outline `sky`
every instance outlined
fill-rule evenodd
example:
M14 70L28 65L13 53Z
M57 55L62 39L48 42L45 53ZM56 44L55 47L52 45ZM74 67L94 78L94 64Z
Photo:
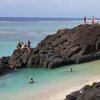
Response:
M70 18L70 17L72 18L76 18L74 17L80 18L85 16L89 17L89 18L93 16L98 18L99 16L100 18L100 0L0 0L0 17L62 17L67 18L65 17Z

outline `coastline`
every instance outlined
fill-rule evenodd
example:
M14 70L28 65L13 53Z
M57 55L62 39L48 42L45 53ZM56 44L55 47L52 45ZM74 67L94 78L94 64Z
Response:
M49 87L49 86L44 89L46 90L39 91L34 94L31 89L31 91L24 91L24 90L19 92L16 94L12 93L14 94L12 96L8 96L10 95L4 97L4 99L2 96L2 100L7 100L5 99L12 100L15 98L17 99L15 100L34 100L32 99L37 100L64 100L66 96L67 95L71 93L72 92L76 91L80 89L86 85L90 84L88 85L90 85L94 82L99 82L100 80L100 75L95 75L97 76L87 77L85 79L85 76L82 80L82 78L77 80L78 81L74 81L73 83L73 79L71 84L70 82L67 84L66 85L67 81L64 81L64 82L60 84L59 82L59 84L55 84L55 86L51 87Z
M89 77L85 79L85 78L81 80L79 80L77 81L72 83L72 85L71 83L69 87L69 84L65 84L65 83L61 86L57 86L53 89L48 88L50 89L47 91L42 92L44 93L36 94L38 95L34 96L35 100L64 100L66 96L67 95L71 93L72 92L79 90L86 85L89 85L87 84L92 85L93 82L100 82L100 78L99 80L100 74L99 76ZM29 97L26 99L25 100L27 100L29 98L31 98L29 100L32 100L34 98Z
M91 77L85 80L84 78L84 80L79 82L80 83L76 82L75 85L74 87L74 85L69 88L70 89L63 87L64 90L60 92L57 93L48 99L49 100L64 100L67 94L68 95L71 93L81 89L82 88L86 85L92 85L94 81L95 82L100 82L100 79L99 78L100 76L94 76L95 77Z
M2 73L3 68L10 67L7 65L10 65L16 68L16 67L21 68L25 67L48 68L54 68L59 67L66 64L74 64L81 63L97 59L100 59L100 49L99 45L100 45L98 36L100 35L99 32L100 32L100 25L91 25L83 26L85 25L81 25L77 27L70 30L71 29L67 29L59 30L56 35L47 36L36 48L32 48L31 47L30 52L25 49L19 51L18 49L14 50L13 54L10 58L4 57L1 60L1 66L3 66L1 71ZM45 84L46 86L38 91L36 89L35 94L33 88L29 90L28 90L25 88L24 88L16 93L14 93L6 95L1 96L2 100L14 100L15 97L16 99L17 100L60 100L64 100L66 96L66 95L70 94L70 93L80 89L85 85L100 81L99 78L100 76L97 69L95 74L93 75L85 76L85 74L91 73L93 69L89 70L86 66L86 68L83 68L83 70L77 73L76 76L80 76L78 77L74 77L75 75L75 74L70 75L70 80L68 80L69 77L64 79L64 77L60 77L64 80L62 80L58 82L55 77L55 79L57 82L51 86L52 82L51 84L49 83ZM65 37L68 35L68 40L70 37L70 32L72 36L71 37L75 36L74 35L79 37L76 37L75 39L76 43L75 45L72 37L71 41L71 44L68 44L68 42ZM88 34L87 30L85 36L83 32L83 31L89 29L87 28L91 29L88 31L90 32L94 30L94 32L88 35ZM88 40L88 36L89 38L93 38L93 41L92 39L90 44ZM80 36L82 37L78 42L77 39L77 38L81 37ZM63 74L62 72L62 76L67 76L67 74ZM96 64L99 65L99 64L98 63L94 63L93 68ZM94 39L97 39L97 42L95 43ZM99 29L99 31L93 29L96 29L94 28ZM83 43L82 39L83 40L84 39L84 46ZM83 74L83 77L79 75ZM53 76L53 77L58 75L57 74ZM69 33L66 35L67 31ZM63 49L66 47L67 47L65 50ZM67 54L66 58L64 55L66 55ZM94 37L94 33L96 33L95 35ZM67 53L64 51L68 51ZM57 41L52 41L55 40ZM88 42L89 44L87 45ZM70 47L70 52L69 50ZM99 66L97 67L100 68ZM59 37L60 35L60 39ZM63 42L63 46L62 44ZM84 48L85 46L85 50ZM62 53L63 51L63 55ZM59 54L60 52L60 56Z

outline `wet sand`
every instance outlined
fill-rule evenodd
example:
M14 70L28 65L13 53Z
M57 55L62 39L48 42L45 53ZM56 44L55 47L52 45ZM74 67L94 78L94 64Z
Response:
M34 94L31 89L31 91L21 91L16 94L14 94L11 96L7 95L9 96L4 96L0 97L3 99L1 100L14 100L16 97L16 100L64 100L67 94L71 94L70 93L80 89L85 85L90 84L90 85L94 82L99 82L100 80L100 75L96 76L88 77L82 79L82 78L72 81L74 80L69 81L69 82L65 80L64 82L63 80L63 83L54 84L56 85L52 87L47 86L49 87L45 87L45 89L43 90L41 90L37 92Z

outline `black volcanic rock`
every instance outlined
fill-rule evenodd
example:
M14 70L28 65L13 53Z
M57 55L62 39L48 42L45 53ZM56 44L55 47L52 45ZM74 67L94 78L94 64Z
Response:
M96 83L93 83L91 86L89 85L84 86L83 88L78 91L76 91L66 96L65 100L100 100L100 82Z
M0 58L0 76L13 71L9 66L8 62L10 58L10 56L6 57L4 57Z
M31 48L31 52L28 52L26 49L20 50L17 49L15 50L14 51L8 62L10 66L16 67L19 68L26 67L27 65L28 60L32 52L32 50Z
M59 30L58 30L56 34L50 35L49 35L36 46L36 48L32 49L31 48L31 52L29 52L26 50L22 50L20 51L16 49L13 53L11 57L10 56L9 65L11 65L16 66L20 68L23 67L27 67L44 68L52 68L59 67L63 65L66 65L76 63L80 63L89 61L97 59L100 59L100 26L99 24L95 24L93 25L80 25L71 29L67 29L67 28Z

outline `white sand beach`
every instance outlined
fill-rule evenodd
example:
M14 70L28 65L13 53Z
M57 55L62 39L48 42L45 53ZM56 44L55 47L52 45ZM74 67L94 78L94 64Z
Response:
M88 84L90 84L90 85L94 82L99 82L100 80L100 76L96 76L92 77L88 77L81 79L77 79L79 80L73 81L74 80L67 82L68 81L64 81L64 82L54 86L55 87L49 87L49 86L43 90L41 92L41 90L34 94L33 93L32 91L28 91L28 92L26 91L21 92L23 91L20 92L22 93L14 94L11 96L7 96L3 98L4 97L0 97L3 99L1 100L5 100L7 97L7 100L14 100L16 97L16 100L64 100L67 94L71 94L70 93L80 89L84 86Z
M48 100L64 100L66 96L66 95L70 94L70 93L78 90L82 88L83 87L88 84L91 85L94 83L92 82L100 82L100 79L99 78L100 76L95 76L93 77L87 78L76 82L70 85L72 86L69 87L65 86L64 85L63 90L59 91L61 92L56 93L49 98Z
M99 82L100 81L100 77L99 79L100 76L93 76L95 77L89 77L85 79L81 79L76 81L77 82L70 83L68 84L64 83L58 86L54 86L56 87L53 89L51 89L42 93L37 96L35 96L36 99L34 100L64 100L67 94L71 94L70 93L80 89L84 86L88 84L92 85L93 82ZM31 98L30 100L32 100Z

